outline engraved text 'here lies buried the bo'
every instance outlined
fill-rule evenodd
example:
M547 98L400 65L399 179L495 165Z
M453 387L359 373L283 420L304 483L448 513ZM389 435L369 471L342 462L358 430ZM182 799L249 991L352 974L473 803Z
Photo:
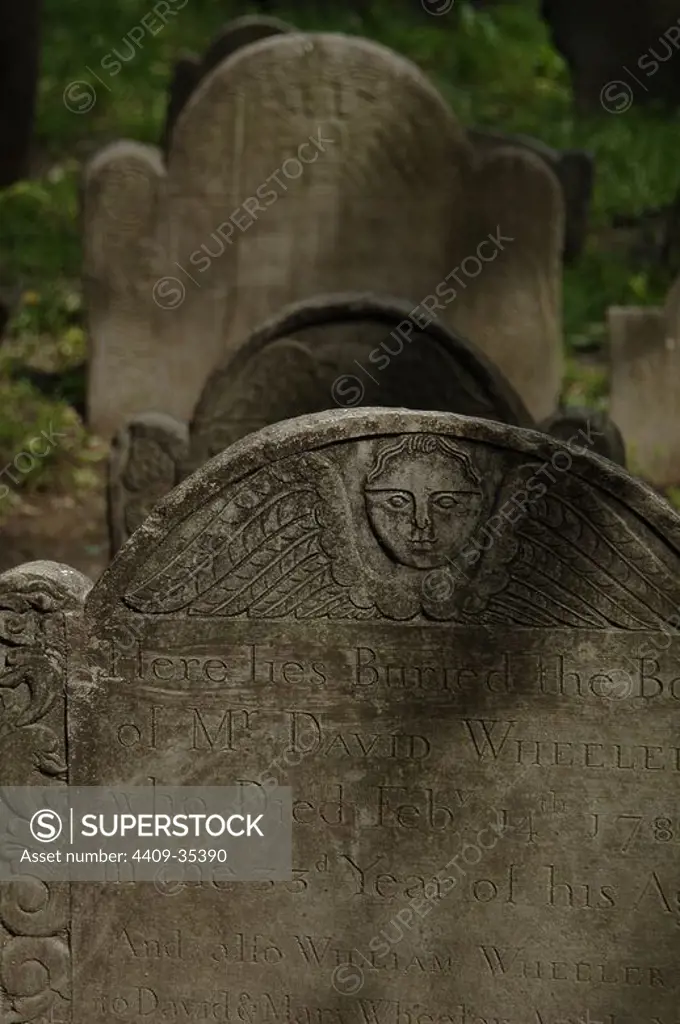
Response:
M533 432L441 414L366 410L294 420L242 442L204 466L141 527L84 601L85 659L97 686L73 685L68 699L70 785L226 785L270 793L291 786L292 878L239 883L223 878L162 893L151 885L72 887L73 1023L194 1018L257 1024L527 1024L587 1019L608 1024L675 1023L680 992L680 814L675 797L680 771L678 644L665 628L680 603L679 527L673 511L625 471L583 453L539 495L526 484L563 446ZM521 490L534 496L488 544L484 526ZM450 588L427 587L427 577L456 563Z

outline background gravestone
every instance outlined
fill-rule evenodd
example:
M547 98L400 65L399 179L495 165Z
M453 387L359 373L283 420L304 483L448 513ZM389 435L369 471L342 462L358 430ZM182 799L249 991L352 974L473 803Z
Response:
M133 174L125 150L107 148L89 170L85 200L86 249L108 250L110 223L136 224L136 231L124 248L113 245L104 262L86 262L86 299L89 307L93 368L90 374L88 402L91 427L108 437L130 416L149 408L187 420L211 369L264 320L288 303L332 290L372 290L420 301L452 267L451 239L460 238L464 212L458 198L462 184L461 163L472 154L464 132L438 93L414 65L374 42L340 35L288 34L250 44L214 69L190 99L176 124L166 173L160 160L137 161ZM130 305L148 340L141 373L130 356ZM125 363L143 384L145 397L125 375L118 381L111 369Z
M242 47L265 38L295 30L291 26L277 18L262 15L238 17L227 23L211 42L202 58L192 54L184 54L175 64L169 89L167 113L160 146L167 155L174 125L179 115L193 92L208 73L222 61Z
M492 150L498 147L517 146L525 148L543 160L559 180L563 192L566 215L563 254L565 263L570 264L576 261L583 251L588 231L588 221L593 193L595 169L593 155L585 151L575 150L557 151L531 136L509 134L479 128L468 131L471 141L483 150Z
M71 619L78 619L91 582L75 570L50 562L32 562L0 575L0 777L3 786L47 787L66 784L68 779L65 696L69 650L81 643L77 631L69 627ZM42 881L28 873L0 885L0 1011L3 1024L15 1022L72 1022L69 885ZM11 852L0 847L0 858L11 858Z
M569 407L558 411L538 426L541 430L563 441L570 441L578 445L586 444L589 450L626 468L626 453L624 440L617 426L604 411L587 408Z
M178 487L138 531L88 595L84 619L96 692L73 691L69 704L69 772L75 785L128 784L152 777L160 784L287 784L293 788L294 878L284 883L179 885L170 896L153 886L73 887L74 1024L108 1022L114 1012L136 1017L273 1020L360 1022L370 1012L453 1021L518 1021L674 1019L678 946L674 798L679 751L673 713L678 647L666 625L680 602L680 520L665 502L613 464L574 452L537 432L442 414L370 409L320 414L269 428L236 444Z
M414 304L444 288L449 296L437 313L442 322L469 337L504 370L534 417L553 412L561 385L560 283L563 212L559 183L538 159L518 150L480 157L440 95L415 66L375 43L354 37L289 33L248 45L215 68L191 97L176 124L166 171L159 152L122 143L101 152L89 169L85 193L86 257L85 297L89 310L91 357L88 404L90 426L108 438L129 418L148 409L188 420L210 371L264 321L289 304L332 291L362 291L401 296ZM478 247L501 229L519 240L483 266L475 256ZM468 257L485 269L461 276L460 266ZM462 283L451 290L446 284L456 272Z
M625 435L631 469L656 486L666 488L680 483L680 444L678 440L678 412L680 397L678 374L680 354L680 290L677 284L669 294L664 308L642 307L611 307L608 312L611 362L611 414Z
M468 225L466 255L474 258L481 239L503 237L496 258L477 267L461 260L462 273L457 274L463 286L450 306L450 323L479 347L506 376L537 421L555 412L561 392L563 372L562 306L562 247L564 235L564 202L558 180L543 160L523 147L495 148L479 156L470 190L471 216Z
M409 321L412 307L363 295L336 295L294 305L254 333L250 340L211 374L195 410L188 432L183 423L151 413L134 418L116 436L109 463L109 520L112 556L121 547L161 497L183 478L244 435L278 421L340 406L370 405L444 410L526 426L533 425L529 412L500 372L471 344L434 322L422 330L417 329L418 313ZM353 336L347 338L347 325L352 324Z

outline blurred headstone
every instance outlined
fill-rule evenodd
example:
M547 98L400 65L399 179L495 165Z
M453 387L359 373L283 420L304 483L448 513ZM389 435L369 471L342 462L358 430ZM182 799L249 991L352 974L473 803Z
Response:
M109 462L109 520L112 557L165 494L215 455L250 432L282 420L338 407L385 406L449 411L524 426L533 422L519 397L500 373L475 346L435 322L428 323L423 311L381 301L372 296L329 296L290 307L254 335L209 376L189 427L170 418L151 413L136 416L116 434Z

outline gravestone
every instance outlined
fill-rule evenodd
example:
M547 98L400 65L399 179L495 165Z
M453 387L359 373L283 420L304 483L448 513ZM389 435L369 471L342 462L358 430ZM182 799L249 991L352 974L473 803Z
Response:
M170 418L146 413L130 421L118 434L110 457L109 492L111 555L115 554L161 497L185 477L244 435L279 421L340 406L372 405L449 411L525 426L534 422L511 385L474 345L427 317L427 313L395 301L387 302L370 295L335 295L295 304L255 332L246 344L212 373L197 405L188 432L184 425ZM347 325L352 324L353 336L347 338Z
M74 569L48 562L32 562L0 575L0 781L3 786L61 787L67 783L66 701L65 694L69 653L80 641L76 626L82 623L82 605L92 583ZM28 870L10 882L0 882L0 1017L4 1024L15 1022L71 1022L71 970L69 885L43 881ZM8 851L0 847L0 860L8 857ZM68 628L75 618L76 629Z
M494 362L518 392L536 421L551 415L559 403L563 373L562 302L562 246L564 234L564 204L559 182L544 161L523 147L495 147L478 154L468 197L472 212L467 227L466 259L460 262L461 271L454 277L462 286L450 308L452 326L471 339ZM481 255L487 238L501 241L496 257L483 263L474 254Z
M183 354L182 346L169 347L167 358L163 358L163 341L168 332L167 317L173 315L153 302L152 291L155 275L152 241L158 192L164 182L165 172L159 150L139 143L122 141L104 147L86 168L83 192L84 251L83 282L89 338L87 377L87 417L89 428L107 437L122 411L135 409L155 396L180 387L177 363Z
M72 656L98 685L72 687L69 696L69 778L72 785L157 784L291 785L293 793L294 873L289 883L180 883L176 889L120 884L72 886L73 1024L156 1018L357 1023L368 1020L439 1022L673 1020L677 1007L678 916L675 794L679 757L675 723L678 642L671 628L680 599L680 521L668 504L620 468L533 431L438 413L364 409L320 414L268 428L235 444L178 487L140 528L85 600L83 645Z
M166 169L159 151L125 142L108 148L90 165L85 192L85 295L89 313L92 356L88 402L90 427L108 438L129 418L148 409L187 421L211 370L266 320L288 304L332 291L365 291L435 302L442 322L469 337L502 369L535 418L547 415L556 407L561 381L560 283L564 209L558 181L537 157L520 150L500 149L485 157L477 153L440 94L414 65L374 42L354 37L287 33L248 45L215 68L191 97L176 126ZM514 238L511 247L494 241L499 233Z
M125 142L103 151L90 166L85 193L86 254L96 250L98 258L86 258L85 294L89 311L92 357L88 406L91 427L108 438L130 417L149 409L187 421L211 370L265 320L290 303L333 291L364 291L403 296L415 304L436 293L441 322L474 339L507 375L535 417L554 410L559 392L559 287L564 211L558 182L538 159L520 151L498 150L487 159L479 156L443 99L415 66L375 43L345 36L288 34L251 44L214 68L190 99L176 126L166 169L159 152ZM519 239L512 247L495 251L489 237L502 231ZM487 263L474 256L486 242Z
M621 432L605 412L588 408L570 407L559 410L539 425L539 429L561 440L570 442L579 446L586 445L590 451L607 458L625 468L626 464L626 454L625 445Z
M107 490L107 513L110 548L112 556L147 517L155 505L186 475L183 470L188 454L188 431L186 425L162 414L148 413L135 418L115 435L109 456Z
M664 488L680 484L680 444L678 440L678 403L680 399L678 380L680 353L680 323L677 284L669 295L664 308L642 307L611 307L608 312L611 364L610 406L612 415L625 436L630 469L657 487Z
M563 249L564 262L568 264L575 262L582 253L587 237L589 216L593 195L595 168L593 154L579 150L555 150L539 140L529 136L508 134L481 128L468 131L471 141L483 150L493 149L497 147L518 146L536 154L553 172L559 180L563 193L566 215Z
M194 54L183 54L175 64L169 90L166 118L161 141L161 149L167 154L174 125L178 117L191 95L208 73L222 61L242 47L271 36L293 31L293 27L277 18L263 15L254 16L250 15L234 19L223 26L206 50L202 58Z

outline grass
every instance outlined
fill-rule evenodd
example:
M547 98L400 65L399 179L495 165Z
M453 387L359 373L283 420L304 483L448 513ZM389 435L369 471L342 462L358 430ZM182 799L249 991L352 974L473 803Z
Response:
M76 370L86 357L78 279L81 259L78 220L80 170L83 158L110 139L126 137L156 144L162 125L170 67L179 50L199 50L230 15L247 13L247 8L220 0L188 0L155 36L145 30L132 58L113 73L117 56L131 54L130 34L153 5L152 0L121 0L100 6L76 0L45 0L43 60L36 137L44 176L0 192L0 294L23 296L0 354L0 466L10 462L47 419L63 426L70 437L21 482L23 487L76 486L88 459L101 457L103 449L88 437L72 407L83 404L84 376ZM659 304L671 282L662 271L612 252L602 234L615 214L635 214L671 201L680 184L675 158L675 124L660 113L634 107L623 115L602 113L586 119L575 116L565 66L551 46L534 2L499 5L491 16L459 2L450 16L428 18L415 0L412 5L376 0L363 22L343 6L328 3L322 15L282 9L276 13L300 27L358 33L374 38L411 58L431 76L463 122L536 136L552 146L588 149L596 156L597 174L591 238L580 262L565 272L564 305L568 366L565 393L569 401L606 405L606 381L602 371L577 361L578 351L603 344L606 307L615 304ZM20 375L25 368L63 374L50 399Z

